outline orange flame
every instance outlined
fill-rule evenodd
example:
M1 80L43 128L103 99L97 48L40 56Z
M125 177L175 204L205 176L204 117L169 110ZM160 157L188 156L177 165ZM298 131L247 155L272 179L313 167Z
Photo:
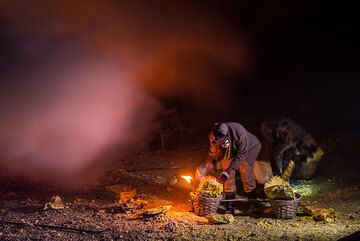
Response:
M190 176L182 175L181 177L187 181L189 183L191 183L192 177Z

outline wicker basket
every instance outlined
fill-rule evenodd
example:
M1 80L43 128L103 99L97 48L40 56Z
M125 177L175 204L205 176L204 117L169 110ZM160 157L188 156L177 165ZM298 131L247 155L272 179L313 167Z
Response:
M216 198L206 197L200 196L194 193L190 193L190 195L194 211L196 215L201 216L205 216L211 213L216 213L218 208L220 204L220 202L223 198L224 197L220 196Z
M282 200L270 199L269 201L275 214L277 218L282 219L290 219L296 216L297 209L300 203L300 197L298 194L297 197L293 200Z

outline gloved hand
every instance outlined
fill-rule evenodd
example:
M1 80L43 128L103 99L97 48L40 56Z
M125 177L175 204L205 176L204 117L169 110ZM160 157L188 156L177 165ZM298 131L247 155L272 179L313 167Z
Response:
M221 173L217 179L219 180L217 181L223 184L227 179L228 179L229 175L228 173L224 171L224 172Z
M230 170L227 169L221 173L218 178L217 178L219 182L223 184L228 178L229 176Z

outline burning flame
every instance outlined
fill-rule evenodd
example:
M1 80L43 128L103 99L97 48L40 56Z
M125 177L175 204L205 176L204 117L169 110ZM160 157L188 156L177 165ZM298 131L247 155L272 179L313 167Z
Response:
M189 183L191 183L192 177L190 176L182 175L181 177L187 181Z

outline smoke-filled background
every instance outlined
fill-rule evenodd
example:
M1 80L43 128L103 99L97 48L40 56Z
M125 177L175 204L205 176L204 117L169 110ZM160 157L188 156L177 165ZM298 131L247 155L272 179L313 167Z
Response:
M3 168L14 173L22 173L39 178L57 178L74 173L91 165L99 153L116 144L119 149L124 149L129 143L145 140L154 129L153 119L155 114L169 103L181 99L194 106L194 110L209 113L212 108L218 108L232 98L226 87L219 79L220 74L228 77L248 71L251 60L251 49L245 37L224 22L219 16L207 9L200 11L198 7L161 1L145 1L140 4L126 1L12 1L2 1L0 6L1 26L0 39L1 43L0 148L0 161Z
M0 4L0 161L2 168L12 173L22 173L39 178L58 178L71 175L93 164L101 154L114 147L120 152L130 144L146 140L156 129L154 118L164 108L174 107L178 109L186 125L207 130L213 121L239 121L249 128L256 128L264 117L272 115L304 116L322 120L333 129L357 128L359 117L357 113L358 94L354 87L357 77L354 61L358 51L351 14L341 15L345 9L330 3L322 4L308 4L304 1L285 1L265 3L261 1L169 1L162 0L148 1L86 1L40 0L36 1L14 0L2 0Z

